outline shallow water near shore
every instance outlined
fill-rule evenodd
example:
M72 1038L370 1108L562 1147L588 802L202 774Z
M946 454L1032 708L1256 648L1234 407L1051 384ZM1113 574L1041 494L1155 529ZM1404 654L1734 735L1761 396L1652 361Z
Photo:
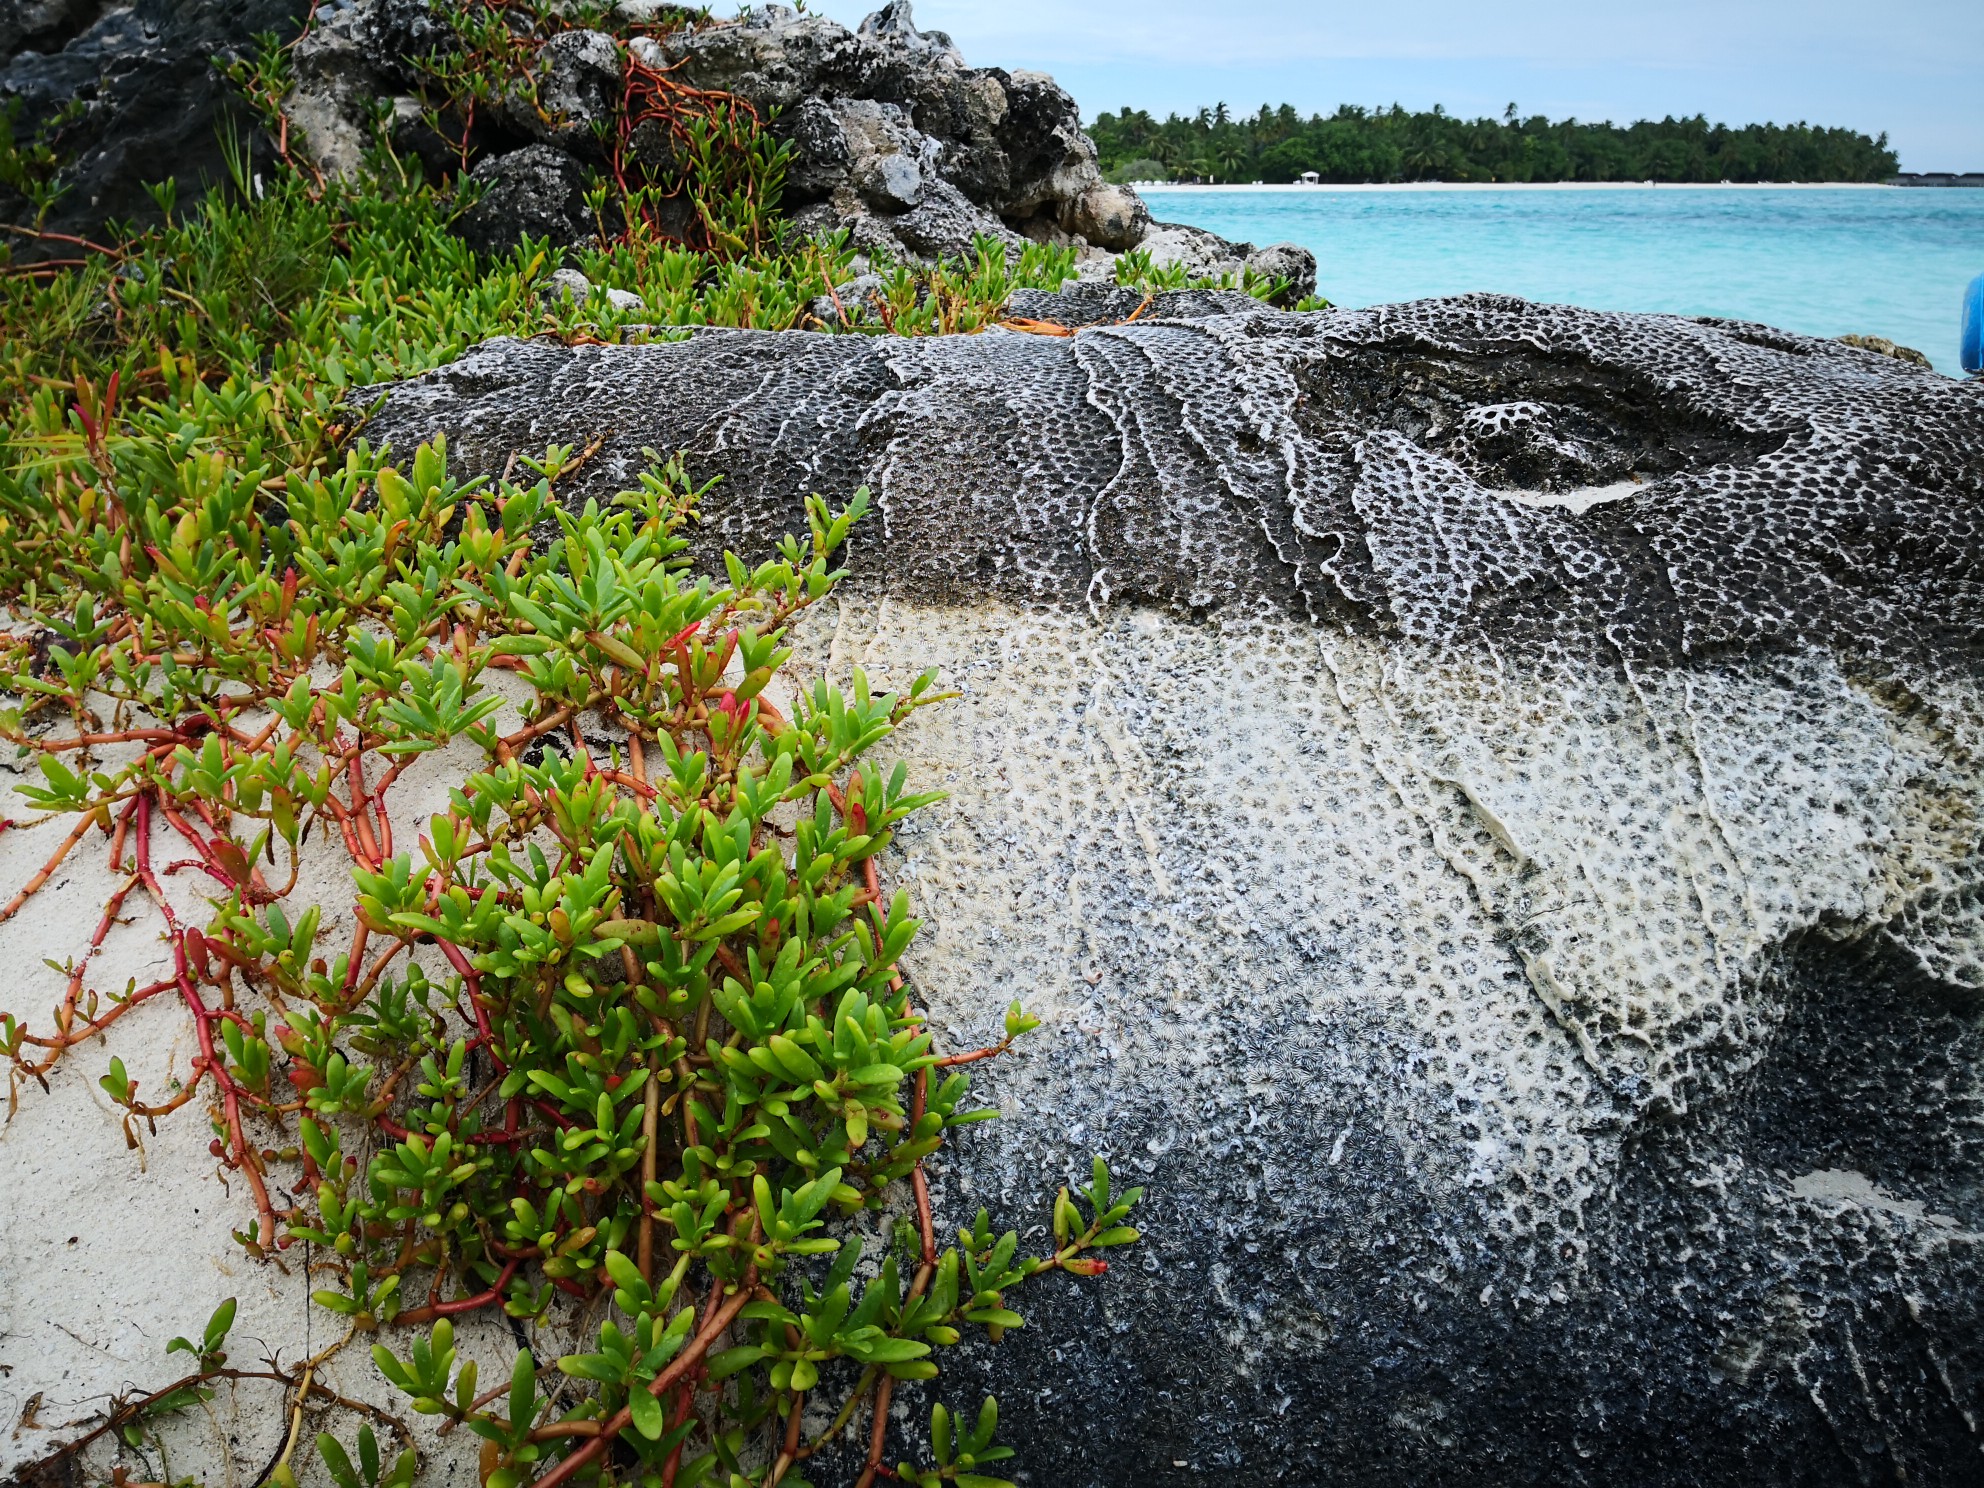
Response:
M1984 270L1984 190L1884 188L1737 188L1663 187L1629 189L1341 189L1141 187L1158 219L1188 223L1258 245L1288 239L1317 253L1319 292L1342 306L1358 306L1480 290L1601 309L1730 316L1817 335L1875 334L1921 350L1945 373L1958 374L1959 299L1967 281Z

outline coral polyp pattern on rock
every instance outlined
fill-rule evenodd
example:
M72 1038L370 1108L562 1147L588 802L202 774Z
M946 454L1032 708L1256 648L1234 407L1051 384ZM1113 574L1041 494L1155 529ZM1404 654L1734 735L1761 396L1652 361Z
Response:
M437 431L477 471L553 441L600 448L569 497L621 484L645 447L681 450L698 477L721 475L699 544L747 553L792 526L807 492L872 487L877 515L855 541L846 596L798 640L809 660L898 680L935 665L963 699L921 718L904 751L950 801L904 831L899 871L929 924L914 971L961 1045L1010 987L1046 1022L1039 1044L986 1077L1006 1117L951 1153L933 1180L940 1212L1013 1205L1095 1146L1149 1190L1141 1251L1107 1292L1055 1294L1034 1327L975 1354L1032 1483L1803 1483L1975 1481L1984 1390L1977 1064L1984 952L1978 644L1984 611L1984 394L1854 349L1743 324L1584 312L1486 296L1295 316L1222 299L1029 295L1023 314L1082 330L895 342L705 330L672 345L573 348L505 340L392 391L364 433L407 447Z

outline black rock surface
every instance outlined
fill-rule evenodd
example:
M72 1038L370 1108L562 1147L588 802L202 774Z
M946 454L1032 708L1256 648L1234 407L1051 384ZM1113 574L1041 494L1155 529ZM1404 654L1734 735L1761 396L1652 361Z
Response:
M1984 1048L1984 387L1764 326L1579 311L1483 296L1297 317L1205 296L1128 306L1097 290L1025 307L1084 331L911 341L716 331L640 348L497 342L393 391L365 434L403 449L444 430L457 468L489 474L549 443L604 444L565 497L610 494L657 448L721 477L699 542L757 553L799 523L806 493L875 492L847 596L796 638L806 658L897 682L935 664L961 699L921 715L901 744L919 779L953 794L887 861L930 924L910 971L954 1047L983 1043L1012 995L1044 1016L1042 1031L982 1079L1006 1119L973 1129L934 1178L945 1222L987 1206L1042 1245L1046 1199L1098 1150L1148 1191L1141 1242L1108 1275L1014 1294L1030 1325L948 1367L946 1400L995 1390L1027 1484L1975 1484L1984 1473L1984 1144L1977 1065Z
M107 4L100 0L11 0L0 8L0 103L12 99L19 112L15 133L26 140L44 134L66 162L57 179L64 190L42 225L53 232L94 233L109 221L148 223L160 216L145 184L169 178L177 183L180 202L192 202L208 187L228 180L224 137L251 142L251 168L269 169L275 150L216 68L217 61L252 54L256 32L294 33L308 7L305 0L139 0L130 4ZM28 203L10 188L0 187L0 220L20 222L32 215Z
M485 157L469 175L481 194L459 219L456 230L473 250L496 255L516 246L524 236L547 239L557 245L572 245L589 236L593 225L585 206L585 171L575 158L550 144L535 144L502 155Z
M325 177L354 177L384 133L400 157L440 179L468 164L508 177L520 166L488 164L532 145L552 147L596 170L615 127L624 60L614 35L580 28L556 33L541 49L535 100L506 85L468 118L436 127L422 98L421 60L456 43L427 0L250 0L228 5L215 0L0 0L0 100L18 108L17 133L54 148L59 199L41 225L59 234L96 234L113 221L145 226L159 217L147 184L172 177L181 208L228 179L224 138L241 142L250 173L276 168L278 145L217 69L257 53L264 32L285 40L294 87L282 103L289 155ZM793 146L783 208L800 234L846 229L857 252L925 262L971 255L982 238L1017 256L1028 237L1080 247L1085 277L1110 277L1115 252L1145 244L1155 264L1184 263L1194 274L1239 275L1248 269L1290 281L1289 303L1315 291L1314 257L1296 245L1238 246L1196 229L1156 226L1136 192L1104 182L1073 98L1044 74L969 67L944 34L917 30L907 0L894 0L854 29L777 4L749 8L731 22L661 36L654 25L625 39L634 59L699 86L736 93ZM498 192L464 229L477 244L506 244L552 220L557 242L572 241L563 211L535 212L543 193ZM676 141L650 120L631 131L631 155L666 179L681 168ZM27 195L0 186L0 223L32 226L37 208ZM677 16L664 8L623 3L625 22ZM493 214L514 198L526 209L503 223ZM28 244L19 251L46 256L56 244Z
M1685 656L1756 644L1973 645L1984 626L1984 526L1972 498L1984 485L1980 388L1862 351L1744 323L1608 314L1485 296L1291 316L1218 291L1161 295L1133 322L1141 294L1083 285L1060 294L1021 292L1014 313L1093 329L1071 340L993 332L978 337L866 341L777 333L702 331L674 344L578 349L500 340L396 391L368 433L405 443L427 428L448 428L459 458L496 470L512 450L605 437L580 489L595 495L630 479L644 446L693 451L726 480L711 538L761 544L800 521L804 495L870 484L896 516L857 572L903 597L1171 604L1196 611L1239 600L1443 642L1473 638L1559 648L1568 623L1636 655ZM1614 486L1609 499L1577 512L1578 495ZM806 438L784 433L803 412Z

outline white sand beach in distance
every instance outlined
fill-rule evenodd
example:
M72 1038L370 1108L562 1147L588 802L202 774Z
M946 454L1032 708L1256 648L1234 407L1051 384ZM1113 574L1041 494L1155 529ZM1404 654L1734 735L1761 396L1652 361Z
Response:
M1140 182L1129 183L1140 193L1167 192L1264 192L1310 194L1322 192L1359 193L1512 191L1519 192L1686 190L1732 191L1786 190L1906 190L1886 182L1687 183L1651 182L1507 182L1310 183L1230 183L1208 184Z

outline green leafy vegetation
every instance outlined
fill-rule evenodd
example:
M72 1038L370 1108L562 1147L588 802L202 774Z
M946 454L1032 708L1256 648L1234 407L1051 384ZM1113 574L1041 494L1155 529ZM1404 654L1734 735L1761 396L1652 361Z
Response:
M861 311L834 301L854 257L841 237L795 241L776 224L777 155L748 118L671 180L601 176L599 241L564 253L540 241L479 260L449 230L469 195L379 152L374 173L345 184L236 151L234 182L187 211L161 186L159 228L61 250L0 273L0 733L39 777L17 793L66 834L0 913L20 914L75 852L104 851L117 883L50 1012L0 1011L11 1108L60 1063L104 1043L95 1075L134 1147L189 1105L243 1208L239 1242L257 1258L302 1248L339 1341L296 1367L239 1370L224 1355L231 1305L191 1343L192 1373L111 1409L58 1459L110 1437L164 1479L160 1429L224 1385L280 1385L288 1433L269 1482L294 1483L305 1405L359 1415L315 1442L339 1488L408 1484L420 1469L403 1419L329 1392L316 1366L358 1341L411 1411L445 1418L491 1488L568 1482L804 1488L808 1463L839 1459L862 1486L881 1475L988 1488L998 1409L932 1406L925 1454L886 1465L891 1393L933 1380L942 1349L1021 1326L1013 1289L1044 1272L1091 1278L1137 1233L1105 1166L1053 1200L1052 1246L1028 1255L985 1214L942 1244L921 1165L974 1120L966 1069L1003 1053L1035 1025L1017 1002L985 1049L937 1049L902 964L919 928L906 894L886 888L886 850L902 821L937 799L875 754L940 693L930 675L892 691L791 676L790 627L832 593L866 493L809 503L806 527L766 562L691 573L685 533L710 487L666 452L616 500L573 507L559 492L592 452L554 447L488 481L451 471L444 441L396 452L369 447L354 390L422 372L497 334L621 342L711 325L875 335L1067 330L1004 318L1011 292L1071 276L1068 250L986 244L961 264L876 264L884 289ZM139 1007L176 1003L197 1034L194 1066L162 1090L130 1072L118 1025ZM162 934L171 968L151 983L101 987L91 969L122 924ZM492 1389L457 1349L458 1318L506 1316L530 1343ZM301 865L312 850L348 861L346 896L312 900ZM1117 278L1149 292L1190 282L1132 254ZM250 96L277 96L278 48L236 78ZM657 202L688 191L698 230L672 236ZM166 890L175 872L203 883L198 911ZM597 292L565 295L549 276L577 267ZM569 1353L544 1343L584 1320L589 1341Z
M1803 124L1728 126L1697 117L1626 124L1520 117L1513 103L1502 118L1460 119L1438 107L1426 112L1344 105L1333 114L1302 118L1291 105L1236 117L1222 104L1187 118L1173 114L1160 122L1141 109L1101 113L1089 130L1111 180L1169 179L1287 183L1311 171L1331 183L1442 181L1477 182L1621 181L1706 182L1881 181L1895 174L1899 162L1884 133L1875 139L1851 130Z
M744 99L686 84L632 46L633 40L713 25L708 10L660 7L636 21L626 20L612 5L583 0L579 5L530 0L497 8L475 0L444 0L433 8L449 39L419 61L425 120L466 166L476 149L479 120L526 114L555 127L590 131L566 142L599 167L593 203L602 230L663 234L673 223L686 246L743 253L763 249L776 230L776 212L790 149L763 131L764 120ZM575 27L615 36L620 85L610 117L589 122L566 119L543 97L545 43Z
M1099 1165L1085 1215L1062 1195L1051 1253L1025 1258L985 1217L940 1250L918 1165L970 1120L962 1065L1001 1052L1033 1025L1015 1003L1000 1044L956 1056L937 1053L898 967L918 928L905 894L884 892L878 862L902 819L936 799L867 756L937 694L928 675L896 694L795 683L784 710L770 705L790 623L833 591L833 559L866 505L811 502L810 530L765 564L691 576L682 531L706 489L665 458L613 504L566 511L554 491L582 457L562 448L526 463L525 482L457 480L439 441L394 464L360 442L335 450L335 393L396 363L352 306L262 285L258 272L355 293L334 239L297 230L280 203L206 210L201 231L121 260L144 267L121 319L180 339L147 375L113 333L89 350L107 382L41 380L14 410L0 483L0 574L14 624L0 651L0 732L40 765L30 804L77 821L56 855L3 912L16 913L85 837L105 836L120 883L47 1023L0 1015L16 1090L150 1001L175 998L192 1018L201 1054L183 1086L152 1094L112 1055L100 1080L136 1145L159 1118L203 1102L221 1166L243 1179L255 1212L238 1237L257 1256L305 1242L343 1278L314 1295L358 1337L382 1336L373 1357L417 1412L444 1415L484 1440L485 1481L805 1482L796 1469L867 1405L880 1423L896 1380L927 1380L962 1330L1018 1327L1005 1293L1040 1271L1097 1272L1092 1252L1136 1238ZM611 1299L593 1349L555 1359L567 1386L540 1391L535 1351L521 1353L500 1411L454 1354L453 1317L490 1308L528 1325ZM116 923L147 901L172 950L172 972L149 984L99 992L89 965ZM356 928L347 947L322 945L326 905L292 899L313 831L350 857ZM378 331L417 365L520 289L515 284L396 323L383 288ZM451 783L445 812L395 823L393 787L432 755ZM145 297L177 272L202 273L249 330ZM187 919L164 890L161 842L211 884L204 924ZM860 1216L881 1213L905 1185L915 1220L866 1230L881 1259L861 1280ZM805 1440L805 1398L838 1391L836 1426ZM181 1385L123 1423L136 1433L196 1385ZM274 222L289 254L245 253Z
M63 157L61 145L64 130L87 112L87 102L79 98L68 101L31 129L23 132L21 122L24 111L19 97L0 98L0 190L17 195L28 208L35 226L44 221L64 190L55 178Z

